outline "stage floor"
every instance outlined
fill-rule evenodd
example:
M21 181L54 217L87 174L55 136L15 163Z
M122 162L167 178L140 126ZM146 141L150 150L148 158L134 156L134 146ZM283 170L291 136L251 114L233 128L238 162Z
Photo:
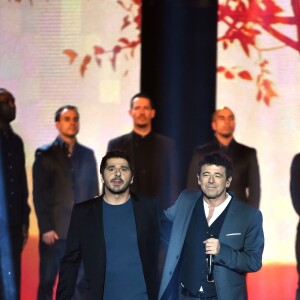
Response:
M295 300L295 292L297 280L296 265L275 265L264 265L262 269L258 272L249 274L247 278L249 300ZM23 252L22 267L22 283L21 300L35 300L36 298L38 281L38 263L39 259L38 252L38 237L31 237L28 242Z

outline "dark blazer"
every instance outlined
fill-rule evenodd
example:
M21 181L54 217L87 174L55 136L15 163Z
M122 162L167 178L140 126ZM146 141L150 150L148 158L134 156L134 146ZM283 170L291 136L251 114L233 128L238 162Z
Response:
M232 141L227 148L221 147L216 138L213 142L197 147L194 152L189 168L187 184L187 189L195 189L199 188L197 181L198 163L205 154L215 151L221 151L227 155L232 160L233 166L233 178L229 188L240 201L248 204L256 208L259 208L260 198L260 179L258 162L255 149L248 147L233 140Z
M74 292L79 265L83 261L87 294L87 300L101 300L103 296L106 262L106 253L103 224L103 198L100 196L85 202L75 205L72 216L68 234L66 252L64 258L62 259L56 297L57 300L70 300ZM132 197L133 208L135 216L138 246L149 300L157 300L157 262L159 243L159 223L157 206L154 201L147 199Z
M214 257L214 275L217 294L219 300L247 300L246 277L246 272L257 272L262 267L262 255L264 247L264 235L262 225L262 215L260 211L243 203L239 202L233 195L233 197L219 235L219 240L221 244L220 252ZM162 234L163 238L169 245L160 288L158 300L177 300L179 283L176 276L180 262L180 258L186 235L194 207L197 201L203 201L202 193L193 191L185 190L179 197L174 205L165 211L165 218L162 218ZM172 230L170 235L170 224L172 224Z
M4 198L6 202L8 214L8 223L12 233L23 233L22 228L27 232L29 225L29 218L30 208L28 204L28 193L26 172L25 165L25 158L23 141L18 135L14 133L10 126L6 133L0 132L0 158L1 170L4 180L4 189L5 193Z
M73 155L73 165L71 165L68 157L68 153L61 140L58 138L51 144L37 149L36 154L35 161L33 165L33 199L37 216L40 234L53 230L57 232L58 236L62 239L66 239L73 206L77 202L83 201L99 195L98 175L96 161L92 150L78 143L74 144Z
M147 158L150 168L147 172L147 177L145 178L144 170L137 169L135 161L138 160L139 151L135 152L134 141L136 133L133 132L123 135L109 141L108 146L108 151L119 149L127 152L133 161L135 168L135 174L136 180L131 184L130 189L134 194L159 199L161 208L165 209L175 202L179 192L178 188L177 153L175 147L175 142L171 139L165 136L150 131L148 138L151 138L151 155Z

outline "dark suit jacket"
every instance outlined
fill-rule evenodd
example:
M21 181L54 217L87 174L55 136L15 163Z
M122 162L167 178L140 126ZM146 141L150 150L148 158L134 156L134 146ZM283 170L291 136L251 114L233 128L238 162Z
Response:
M262 216L261 212L254 208L240 202L232 195L233 197L219 235L219 239L221 246L219 253L214 257L214 275L217 294L219 300L247 300L246 281L246 272L257 272L262 267L262 257L264 246L264 236L262 224ZM178 284L177 272L180 267L180 258L194 207L197 201L203 201L202 193L193 191L187 190L183 191L174 205L165 211L165 215L162 219L162 237L169 245L160 288L158 300L178 300ZM170 232L170 224L172 224L171 235Z
M71 299L74 292L79 265L83 261L87 294L87 300L102 300L103 294L106 264L106 250L105 245L102 212L103 210L103 198L100 196L85 202L75 205L72 216L68 234L66 252L61 264L58 287L57 288L56 300L64 300ZM133 208L135 217L138 245L149 300L157 300L157 294L156 279L157 273L157 262L159 243L159 223L157 206L153 200L132 197Z
M25 166L25 158L23 142L19 136L13 132L11 126L6 133L0 132L0 172L2 172L4 183L3 181L4 186L3 191L5 192L4 199L6 203L8 214L8 224L12 233L17 234L22 233L22 229L28 229L29 225L29 218L30 208L28 204L28 194L26 173Z
M135 132L131 132L111 140L108 145L108 151L118 149L122 150L127 152L133 161L135 168L135 178L132 185L131 184L130 189L134 194L159 199L161 208L165 209L173 204L178 195L179 190L178 189L177 154L175 148L175 142L171 139L165 136L152 132L148 136L151 140L151 156L147 157L147 164L150 169L138 169L136 162L138 159L139 151L135 152L134 141Z
M233 172L232 181L229 190L231 190L238 199L256 208L259 208L260 198L260 181L259 168L255 149L241 144L233 140L227 148L220 147L220 145L216 139L213 142L197 147L194 152L190 165L188 174L187 187L190 189L195 189L199 188L197 181L198 163L205 154L215 151L221 151L227 155L232 160L233 166Z
M293 206L299 217L300 215L300 154L297 154L293 159L291 167L290 187L290 189L292 200Z
M99 186L98 182L96 161L92 150L84 146L77 143L74 145L73 156L73 163L71 164L68 158L68 154L67 149L63 147L62 141L58 138L51 144L37 149L35 160L33 167L33 199L37 216L40 234L53 230L55 230L61 239L66 239L73 206L77 202L83 201L99 195Z

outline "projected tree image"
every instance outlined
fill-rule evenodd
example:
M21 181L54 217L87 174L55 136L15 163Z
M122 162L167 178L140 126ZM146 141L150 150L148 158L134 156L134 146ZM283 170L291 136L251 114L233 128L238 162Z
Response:
M276 85L271 79L272 73L272 65L270 61L264 57L266 52L279 50L284 47L289 47L300 53L300 4L299 0L291 0L291 6L293 15L287 17L283 8L278 5L272 0L227 0L225 1L220 1L218 15L220 25L223 30L219 33L218 40L224 50L228 50L233 44L239 44L243 52L248 59L252 61L256 71L250 71L243 67L238 65L232 66L219 66L217 71L223 74L226 79L231 79L239 78L244 80L255 81L257 88L256 101L262 101L268 106L272 99L277 96ZM283 27L283 25L296 27L296 36L293 38L280 31ZM260 38L265 35L272 39L272 46L264 44L264 39Z
M291 0L289 7L289 12L277 4L275 0L219 0L218 21L222 32L219 32L218 41L222 46L223 50L227 51L234 45L239 45L245 55L245 58L251 62L252 66L250 69L243 64L227 66L223 65L218 66L217 71L229 80L240 79L254 82L257 90L256 97L256 101L263 101L266 105L270 105L272 99L278 96L276 89L276 83L272 79L272 62L266 58L266 53L288 47L300 52L300 0ZM104 44L91 45L91 49L90 53L78 53L78 49L74 49L70 48L62 50L63 54L67 56L71 65L78 65L81 76L84 77L90 64L95 62L100 68L104 59L108 59L113 70L117 69L117 60L119 55L123 55L127 60L134 56L135 50L141 43L141 37L140 33L141 25L141 12L142 0L117 0L115 3L123 9L124 13L120 28L120 34L114 45L109 47ZM286 26L293 27L295 34L292 38L282 30ZM134 38L126 36L126 29L134 29L137 33ZM272 45L265 43L265 36L272 39ZM27 0L33 5L34 0ZM123 76L127 76L127 71L125 71ZM23 0L15 0L15 2L20 2Z
M135 48L140 45L141 41L140 31L141 27L141 0L135 0L125 1L119 0L115 2L122 7L124 11L124 16L122 21L122 25L120 29L120 37L112 48L106 48L105 45L94 45L92 49L93 49L92 54L87 54L82 57L84 58L79 57L77 51L73 49L66 49L62 52L69 57L70 64L73 64L77 58L80 60L80 73L82 77L84 76L88 66L93 60L100 68L103 59L107 58L110 60L113 70L116 70L117 64L117 58L120 54L124 54L127 58L129 53L130 57L134 57ZM133 39L126 37L125 29L133 26L137 31L137 36ZM126 75L126 72L123 74Z

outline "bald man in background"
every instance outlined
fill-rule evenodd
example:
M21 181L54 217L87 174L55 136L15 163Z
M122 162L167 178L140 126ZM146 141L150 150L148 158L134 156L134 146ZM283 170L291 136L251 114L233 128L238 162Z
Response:
M233 166L233 177L234 179L231 184L230 189L239 200L256 208L259 208L260 198L260 179L258 161L255 149L239 143L234 139L235 121L235 116L232 110L228 107L224 107L215 111L212 117L212 121L211 125L215 135L215 138L212 142L202 145L196 147L189 167L187 186L190 189L198 189L197 181L194 175L197 171L198 163L204 155L210 152L219 151L223 152L232 160Z

